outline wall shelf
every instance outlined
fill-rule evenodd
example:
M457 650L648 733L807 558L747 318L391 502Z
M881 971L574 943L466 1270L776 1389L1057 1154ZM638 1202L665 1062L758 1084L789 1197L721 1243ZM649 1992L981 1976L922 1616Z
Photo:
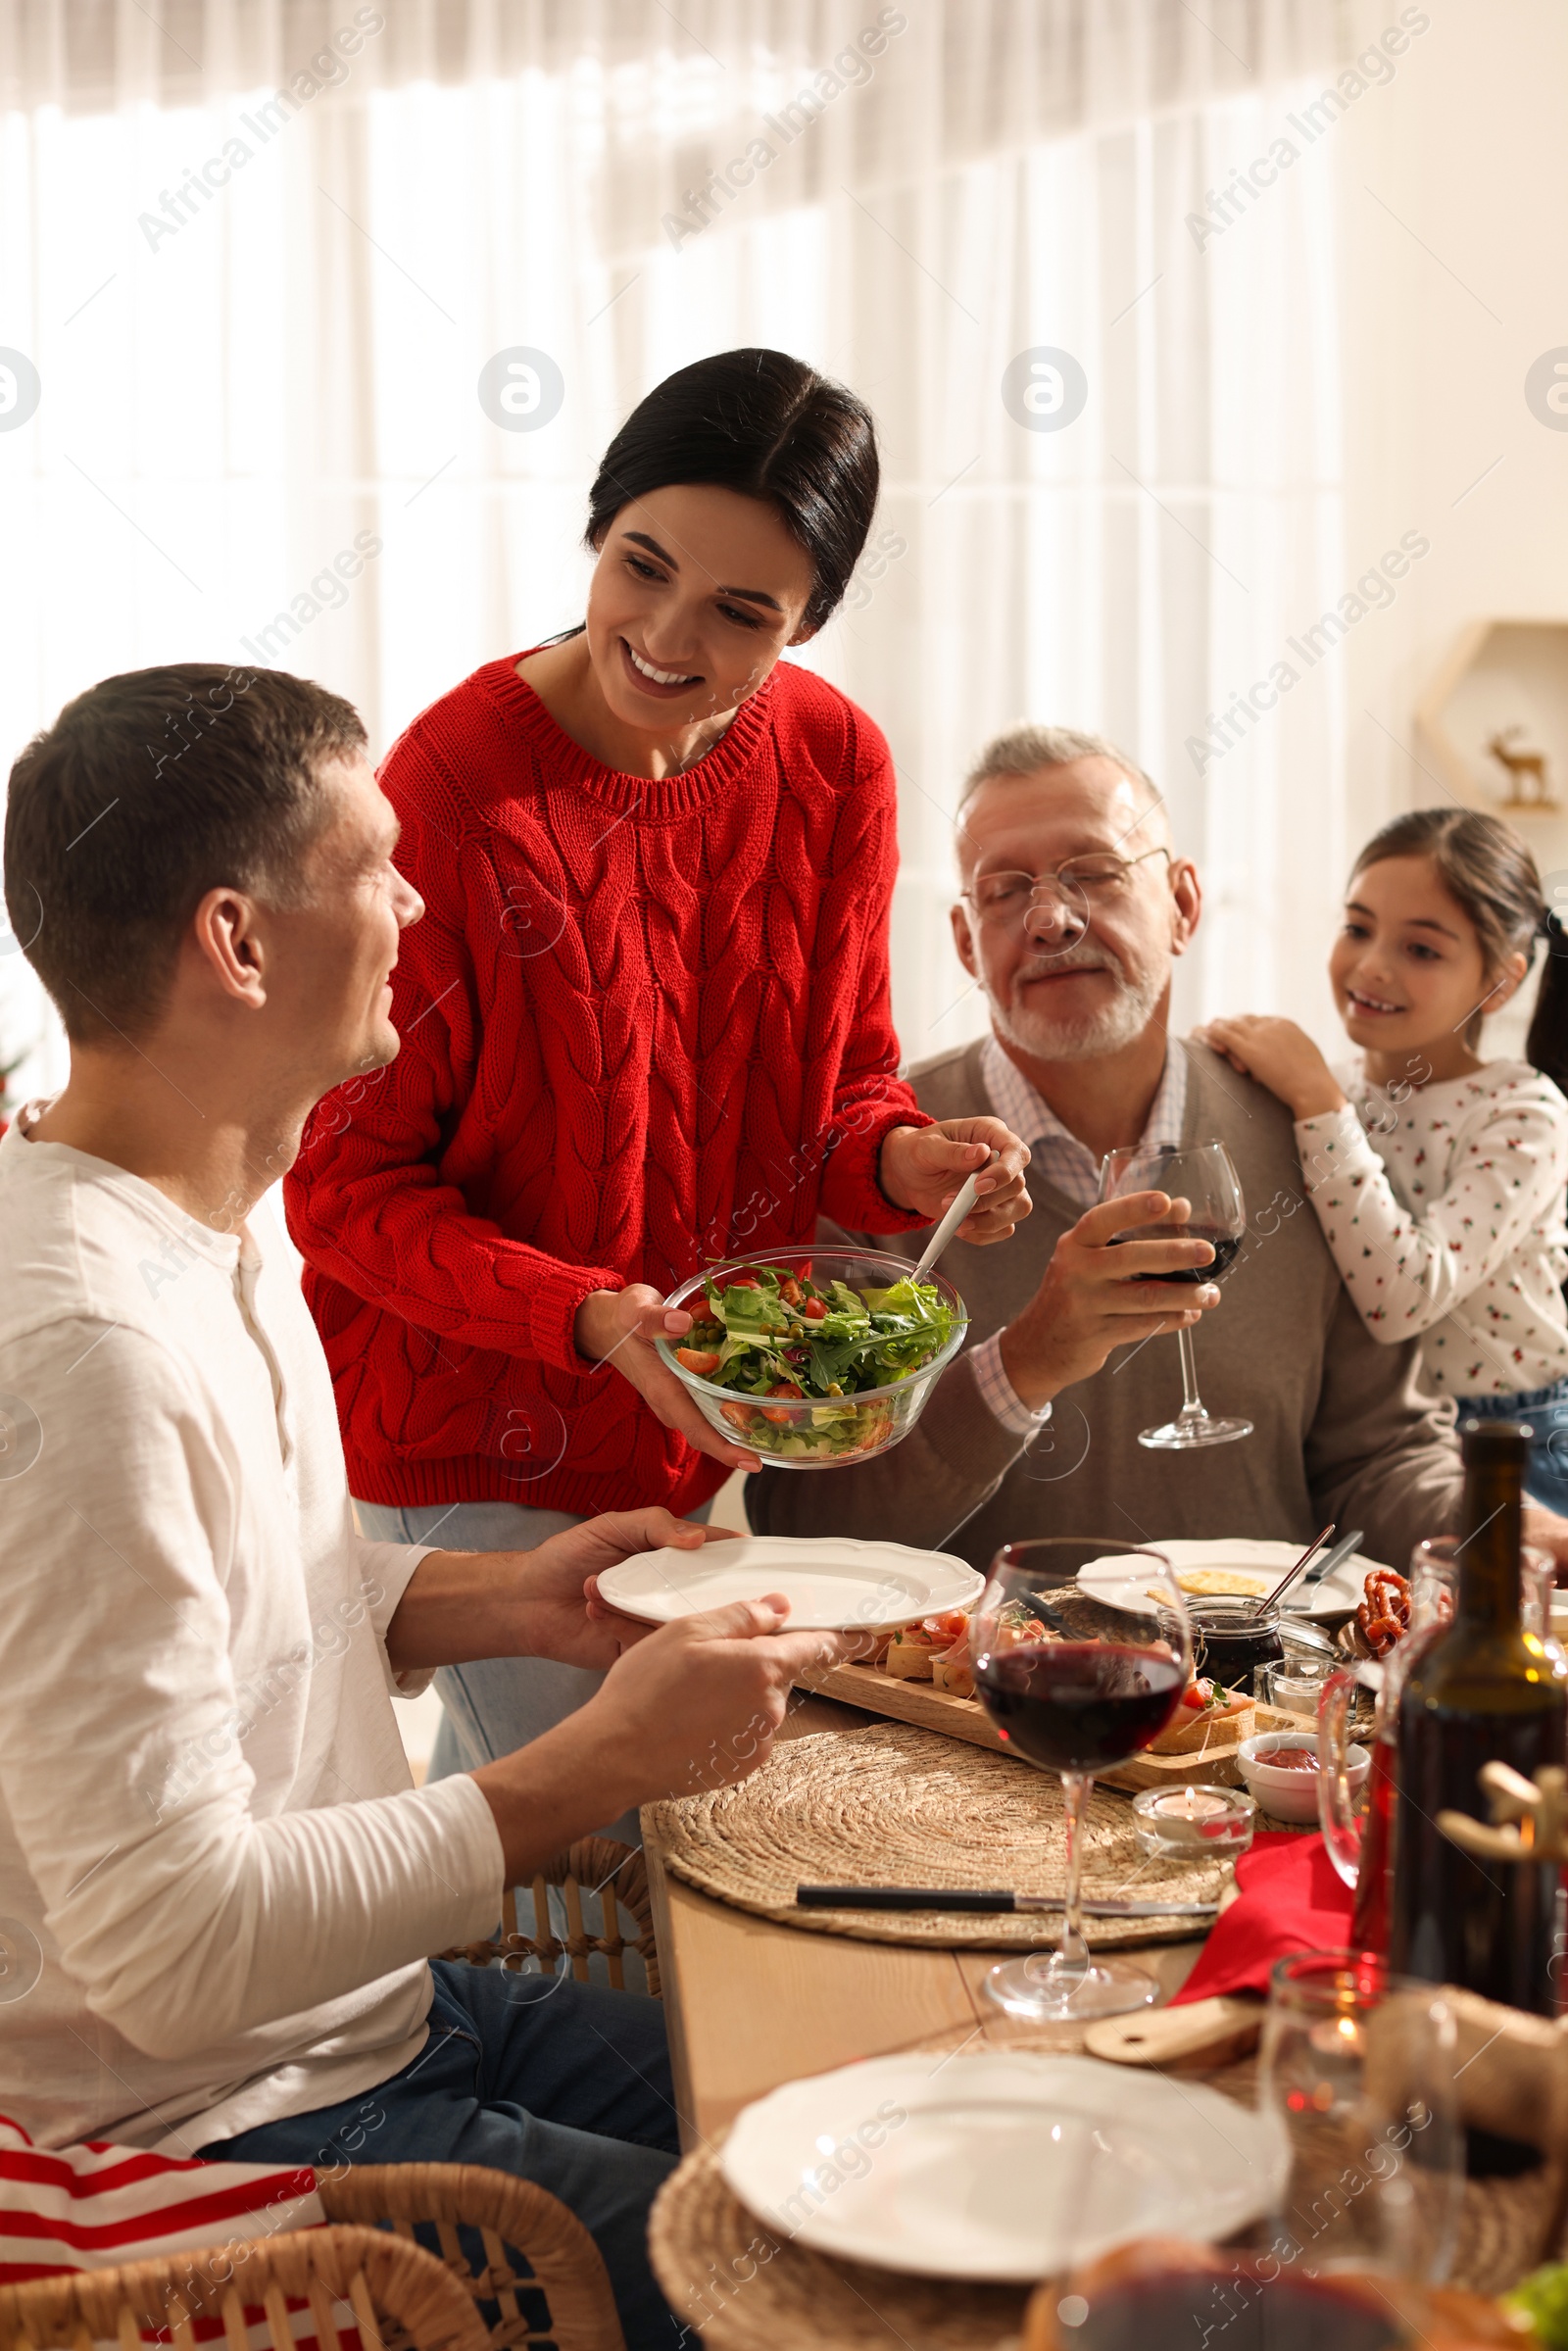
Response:
M1422 805L1439 800L1438 786L1467 806L1503 818L1529 843L1540 867L1548 903L1568 918L1568 619L1496 617L1475 620L1462 631L1416 705L1417 727L1423 739L1423 772L1416 785ZM1555 807L1518 803L1516 787L1488 745L1512 730L1510 749L1541 754ZM1519 1053L1535 989L1531 982L1512 1005L1487 1026L1488 1053Z
M1418 702L1415 715L1441 780L1458 799L1515 823L1540 854L1540 839L1553 833L1568 847L1568 619L1477 619L1465 628ZM1519 793L1533 790L1533 778L1511 779L1488 746L1511 732L1513 752L1543 754L1547 788L1557 805L1551 808L1520 802Z

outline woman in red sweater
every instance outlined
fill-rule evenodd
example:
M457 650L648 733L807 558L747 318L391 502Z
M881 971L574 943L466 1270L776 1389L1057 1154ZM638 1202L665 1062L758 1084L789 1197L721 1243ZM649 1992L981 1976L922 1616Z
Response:
M849 1228L891 1230L934 1222L970 1170L1000 1150L964 1238L1003 1239L1026 1208L1023 1146L996 1119L931 1124L900 1078L888 998L888 919L896 857L896 784L884 737L843 694L779 656L813 635L840 601L869 530L879 478L873 423L856 397L781 353L743 349L681 369L641 403L608 449L591 494L587 541L597 554L583 626L525 654L489 662L417 717L388 755L380 779L403 823L398 864L425 899L425 918L405 935L395 978L396 1063L328 1097L315 1113L287 1188L287 1213L333 1375L352 1486L368 1532L409 1541L520 1549L585 1515L651 1502L702 1513L730 1469L760 1464L709 1429L652 1344L690 1327L662 1298L706 1262L809 1240L819 1208ZM596 1676L520 1660L443 1670L439 1771L472 1767L545 1730L592 1692Z

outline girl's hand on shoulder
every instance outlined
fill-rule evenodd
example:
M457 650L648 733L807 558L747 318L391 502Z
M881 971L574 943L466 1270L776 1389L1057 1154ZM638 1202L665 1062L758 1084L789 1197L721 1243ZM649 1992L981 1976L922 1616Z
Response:
M1229 1060L1236 1069L1254 1078L1283 1101L1297 1120L1332 1113L1346 1107L1346 1098L1316 1044L1294 1021L1275 1016L1237 1015L1210 1021L1194 1034Z

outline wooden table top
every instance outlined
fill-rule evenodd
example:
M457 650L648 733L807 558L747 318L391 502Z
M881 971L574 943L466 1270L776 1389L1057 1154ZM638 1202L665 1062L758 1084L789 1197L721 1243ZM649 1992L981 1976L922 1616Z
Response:
M664 1870L657 1839L648 1840L646 1852L684 2149L708 2144L724 2133L741 2108L787 2081L956 2033L981 2045L1004 2045L1025 2033L1040 2047L1041 2027L1019 2027L993 2005L983 1990L984 1977L1002 1953L905 1947L797 1931L727 1906L687 1886ZM791 1738L868 1726L879 1718L833 1701L801 1696L782 1733ZM1150 1946L1136 1954L1168 1995L1186 1980L1202 1946L1199 1939ZM1063 2047L1079 2045L1076 2031L1062 2027Z

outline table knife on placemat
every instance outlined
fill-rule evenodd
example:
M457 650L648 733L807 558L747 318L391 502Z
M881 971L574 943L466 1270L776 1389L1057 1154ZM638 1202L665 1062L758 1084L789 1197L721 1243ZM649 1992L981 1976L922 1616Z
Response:
M1022 1914L1062 1911L1063 1898L998 1889L850 1886L799 1885L796 1899L799 1907L872 1910L900 1912L930 1910L968 1913L1004 1913ZM1213 1919L1219 1904L1151 1901L1111 1901L1085 1900L1080 1907L1085 1917L1106 1919L1177 1918Z

